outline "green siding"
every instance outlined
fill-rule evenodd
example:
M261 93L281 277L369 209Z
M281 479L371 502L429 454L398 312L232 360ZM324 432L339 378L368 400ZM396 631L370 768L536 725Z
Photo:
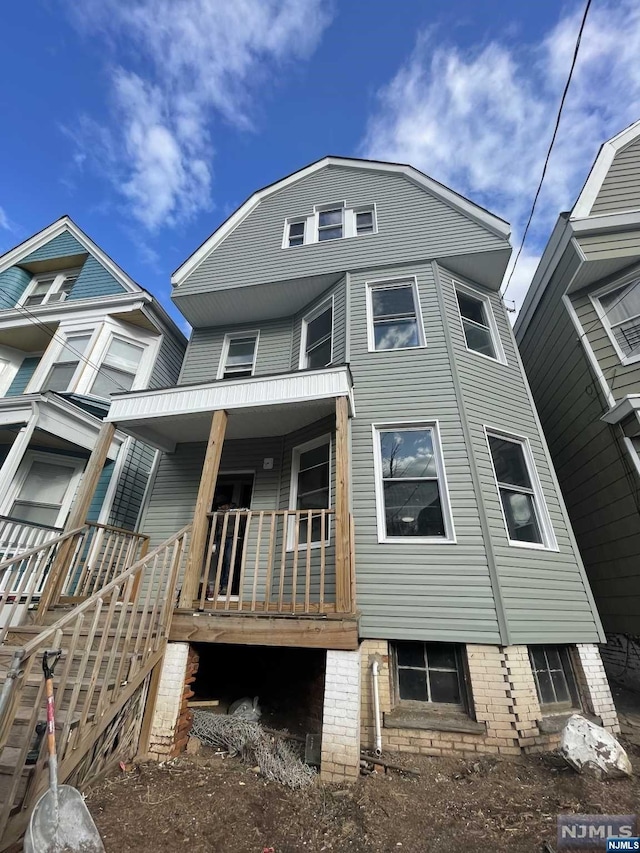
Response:
M185 344L182 339L178 339L165 333L152 372L148 387L152 389L172 386L177 384L185 353Z
M41 356L35 357L25 357L5 395L9 397L23 394L40 361Z
M75 300L101 297L120 294L126 292L106 268L101 265L94 257L90 256L83 265L82 270L73 288L68 296L68 300Z
M44 245L21 260L22 263L29 263L37 261L41 261L74 256L81 254L87 254L87 249L75 239L70 233L65 232L50 240Z
M628 145L617 152L591 209L591 215L611 213L617 211L640 208L640 139L636 139Z
M18 267L11 267L0 274L0 309L5 309L12 308L16 305L32 278L31 273Z

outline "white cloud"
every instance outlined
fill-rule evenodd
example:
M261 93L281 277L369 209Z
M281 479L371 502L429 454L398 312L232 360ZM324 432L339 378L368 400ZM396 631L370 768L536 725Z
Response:
M361 152L366 156L408 162L509 220L514 225L514 245L520 240L537 185L555 121L560 96L567 78L583 7L564 16L537 44L494 41L467 51L448 43L432 30L420 34L412 54L378 96L376 110L370 119ZM578 62L532 228L509 290L509 297L521 302L535 266L535 255L540 253L559 212L571 208L601 143L640 117L640 6L633 0L600 0L591 10L583 36Z
M11 226L10 225L9 220L3 208L0 206L0 229L11 230Z
M112 101L109 131L86 117L79 123L82 154L92 153L94 163L106 169L134 215L149 230L187 218L211 204L213 146L211 133L214 120L222 120L244 130L252 127L251 108L258 89L264 90L284 63L309 57L330 19L322 0L195 0L86 0L76 5L73 14L78 27L89 37L102 37L110 44L117 63L109 71Z

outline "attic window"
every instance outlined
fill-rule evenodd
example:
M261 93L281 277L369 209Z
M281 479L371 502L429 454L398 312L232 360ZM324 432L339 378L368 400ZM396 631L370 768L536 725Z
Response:
M64 301L70 293L80 273L80 269L39 274L33 277L19 303L23 307L34 307Z
M296 246L304 244L305 232L305 221L303 220L289 223L288 230L288 246Z
M631 282L611 289L594 297L594 301L606 329L619 356L624 363L640 360L640 279L636 279Z
M287 218L284 229L283 248L333 241L377 233L377 221L375 205L371 204L363 206L349 207L343 201L328 205L316 205L311 213L306 216L299 216Z
M318 242L342 238L343 234L343 208L321 211L318 213Z

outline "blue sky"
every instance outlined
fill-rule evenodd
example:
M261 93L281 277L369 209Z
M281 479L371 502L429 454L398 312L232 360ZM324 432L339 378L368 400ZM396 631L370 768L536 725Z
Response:
M170 274L252 191L324 155L365 156L409 162L511 221L518 241L535 190L578 29L582 3L537 2L516 4L502 0L395 0L144 0L35 0L3 7L0 58L3 156L0 161L0 251L4 251L66 212L136 280L168 303ZM558 212L572 205L601 142L640 117L640 6L633 0L593 0L575 77L539 210L508 296L520 303Z

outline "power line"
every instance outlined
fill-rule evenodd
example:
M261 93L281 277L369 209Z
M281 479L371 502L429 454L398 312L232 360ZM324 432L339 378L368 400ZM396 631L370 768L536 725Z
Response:
M504 291L502 295L504 299L508 290L529 230L549 163L551 153L556 139L565 102L572 78L577 59L582 36L591 4L592 0L587 0L575 46L571 66L561 99L557 115L555 126L544 164L540 180L536 191L531 209L519 248Z
M78 360L91 367L98 373L103 372L103 365L96 364L86 357L81 352L70 345L67 339L56 331L52 332L48 326L29 310L26 306L12 305L7 305L8 310L12 308L19 311L32 323L40 328L43 332L49 336L50 340L55 340L62 343L64 347L77 356ZM130 390L123 385L115 378L109 375L109 379L117 385L122 391L126 392ZM0 288L0 295L8 298L9 302L13 302L13 298L4 288Z

